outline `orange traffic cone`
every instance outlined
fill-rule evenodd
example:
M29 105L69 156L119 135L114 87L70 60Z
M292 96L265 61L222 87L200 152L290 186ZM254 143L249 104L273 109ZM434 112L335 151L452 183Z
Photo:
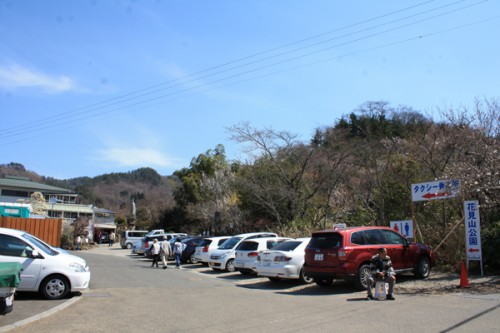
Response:
M456 287L459 288L470 288L470 286L467 274L467 269L466 269L464 261L462 261L460 279L460 285Z

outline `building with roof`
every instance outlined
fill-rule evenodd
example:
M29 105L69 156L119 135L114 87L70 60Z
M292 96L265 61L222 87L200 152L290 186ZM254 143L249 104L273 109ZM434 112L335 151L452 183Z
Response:
M0 202L7 203L20 203L29 204L33 193L38 192L43 194L47 213L47 217L56 218L61 218L63 221L63 225L72 225L77 218L85 218L89 220L89 228L91 235L98 230L108 232L111 230L116 230L116 225L114 221L115 214L111 211L90 205L78 204L77 199L78 195L74 191L31 181L28 177L6 176L0 179Z

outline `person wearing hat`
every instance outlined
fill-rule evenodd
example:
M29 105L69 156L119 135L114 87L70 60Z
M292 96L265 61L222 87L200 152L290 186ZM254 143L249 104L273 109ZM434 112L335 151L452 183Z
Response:
M150 248L149 250L152 256L153 260L151 267L154 267L156 264L156 268L159 268L158 265L160 249L160 244L158 243L158 239L154 238L153 243Z

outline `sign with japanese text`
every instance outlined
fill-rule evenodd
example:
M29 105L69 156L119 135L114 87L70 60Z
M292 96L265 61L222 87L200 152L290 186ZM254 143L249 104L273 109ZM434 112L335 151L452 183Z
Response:
M464 203L466 242L466 252L467 260L482 260L482 250L481 245L480 226L479 205L478 201L465 201Z
M446 199L456 197L460 192L460 180L455 179L453 180L442 180L424 183L414 184L411 185L412 197L412 201L423 201L441 199Z
M390 221L390 227L394 230L398 232L402 235L409 239L413 239L414 238L413 231L413 221L411 220L405 220L401 221Z

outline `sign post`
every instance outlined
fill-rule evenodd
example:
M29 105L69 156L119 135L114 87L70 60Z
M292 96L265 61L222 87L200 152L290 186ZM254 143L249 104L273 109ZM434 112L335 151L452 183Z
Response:
M478 201L464 201L465 231L466 244L466 248L467 268L469 267L469 261L474 260L480 261L481 274L483 277L482 252L480 230L480 226L479 205Z
M426 201L433 200L454 198L460 194L460 179L454 179L452 180L440 180L423 183L411 184L412 200L411 208L412 210L412 218L415 225L415 228L419 234L422 242L424 241L416 220L415 213L414 202L419 201ZM443 218L443 223L445 226L444 216Z
M460 191L460 180L456 179L452 180L441 180L424 183L412 184L412 201L422 201L442 199L447 199L455 197L459 195Z

